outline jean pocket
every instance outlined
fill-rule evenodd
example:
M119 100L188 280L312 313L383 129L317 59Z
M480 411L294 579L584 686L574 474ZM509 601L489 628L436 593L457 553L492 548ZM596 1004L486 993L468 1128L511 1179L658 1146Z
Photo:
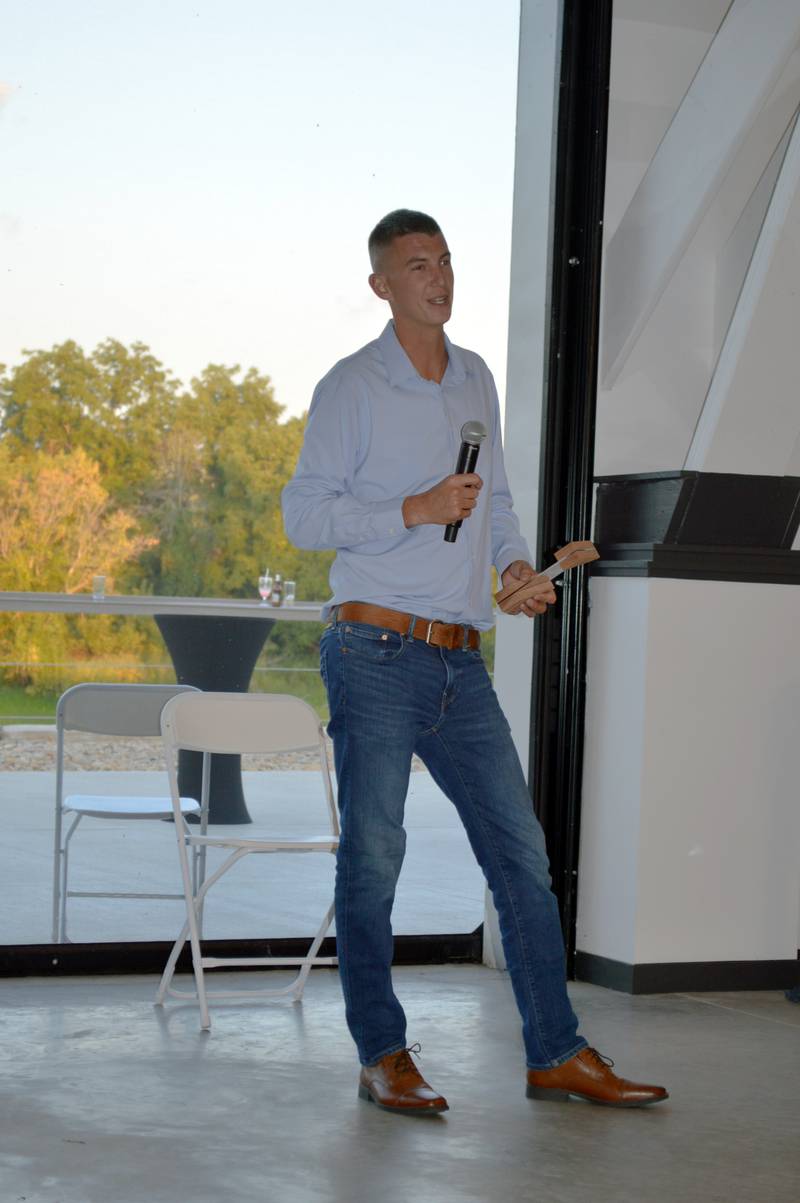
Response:
M336 630L334 624L329 624L325 629L320 639L319 648L319 661L320 675L327 691L329 687L328 656L337 652Z
M405 638L397 632L365 624L351 623L342 623L339 627L339 639L342 650L373 662L389 662L397 660L404 650L406 642Z

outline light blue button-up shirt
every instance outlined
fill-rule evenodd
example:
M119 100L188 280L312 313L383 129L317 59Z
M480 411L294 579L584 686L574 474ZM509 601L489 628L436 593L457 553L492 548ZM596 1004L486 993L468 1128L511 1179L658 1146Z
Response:
M310 409L304 443L293 479L284 488L282 501L285 530L292 542L303 549L337 549L329 578L333 594L323 613L346 601L362 601L449 622L467 623L485 630L493 625L490 566L494 564L500 574L515 559L532 559L515 515L503 463L499 407L495 385L489 369L479 356L446 340L448 364L441 384L421 378L400 344L390 320L380 337L335 365L316 387ZM476 470L484 482L477 505L452 544L444 542L444 526L429 523L406 529L401 506L406 496L425 492L455 470L462 426L469 418L482 421L489 433L480 450Z

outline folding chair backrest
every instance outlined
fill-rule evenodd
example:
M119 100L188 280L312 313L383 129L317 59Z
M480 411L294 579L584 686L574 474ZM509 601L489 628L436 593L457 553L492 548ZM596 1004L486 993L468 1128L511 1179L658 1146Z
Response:
M174 748L232 754L245 753L262 753L319 748L321 737L320 721L312 706L294 695L270 694L245 694L204 692L174 699L165 705L160 724L165 738Z
M160 716L165 704L177 694L195 694L199 692L195 687L184 685L161 685L85 683L74 686L66 691L59 700L57 708L57 729L89 732L95 734L142 737L161 735Z

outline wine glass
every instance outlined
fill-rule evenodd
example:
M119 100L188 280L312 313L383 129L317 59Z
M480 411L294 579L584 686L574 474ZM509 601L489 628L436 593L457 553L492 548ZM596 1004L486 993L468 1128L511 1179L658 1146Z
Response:
M259 576L258 581L258 591L261 598L261 605L266 606L271 595L273 584L273 578L268 568L264 574Z

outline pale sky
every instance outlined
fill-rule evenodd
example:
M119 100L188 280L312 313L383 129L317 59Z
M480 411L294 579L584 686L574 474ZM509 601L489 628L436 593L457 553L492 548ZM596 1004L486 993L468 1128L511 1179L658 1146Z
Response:
M502 399L505 376L519 0L326 0L0 0L0 258L4 283L0 300L0 363L16 364L23 348L43 348L72 337L88 351L105 337L144 342L180 378L187 380L210 362L254 366L272 378L278 400L292 415L307 408L314 385L333 363L380 333L389 311L367 288L366 235L382 214L396 207L420 208L440 221L453 253L457 296L449 337L481 353L495 373Z

